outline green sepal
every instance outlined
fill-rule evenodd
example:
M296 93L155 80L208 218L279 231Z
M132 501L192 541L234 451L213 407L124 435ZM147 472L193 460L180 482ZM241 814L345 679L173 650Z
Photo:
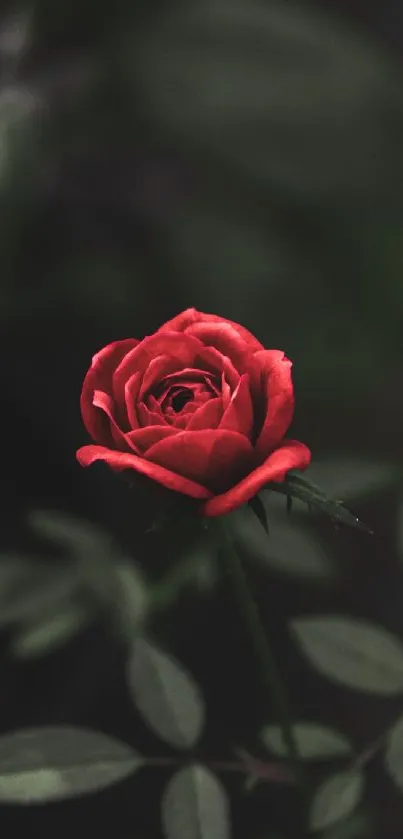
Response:
M255 495L248 503L262 525L265 530L268 535L269 533L269 527L267 515L266 510L261 499L259 495Z
M264 488L287 495L287 510L289 511L289 506L290 500L295 499L307 504L309 509L318 511L327 515L331 518L334 523L340 523L357 528L373 536L373 531L345 506L343 502L339 500L328 498L321 489L299 473L290 470L283 482L279 483L275 482L270 482Z

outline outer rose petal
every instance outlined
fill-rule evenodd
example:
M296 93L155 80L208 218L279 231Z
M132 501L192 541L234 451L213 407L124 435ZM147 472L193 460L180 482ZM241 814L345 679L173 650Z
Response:
M127 436L131 444L139 451L143 453L144 452L153 445L163 439L173 436L178 433L176 429L171 426L159 424L134 430L134 431L128 433Z
M257 456L263 458L282 441L287 431L292 419L294 411L294 394L291 373L292 363L281 351L273 350L268 350L254 355L254 360L260 365L263 372L263 381L262 406L266 411L260 433L256 441L255 448Z
M79 464L84 467L89 466L94 462L98 460L104 461L115 471L130 469L142 474L172 490L197 499L207 499L212 497L212 492L196 482L180 476L161 466L129 452L118 452L102 446L88 445L79 449L76 454Z
M120 428L114 417L114 407L112 398L107 394L101 391L96 390L94 393L93 400L94 407L104 412L105 415L109 421L113 440L115 444L119 449L124 451L133 447L127 434L124 433Z
M124 356L138 344L138 340L129 338L109 344L93 356L91 365L84 379L80 401L81 412L84 424L91 437L98 442L107 444L112 443L112 437L102 415L93 405L93 395L95 390L101 390L110 394L112 386L112 379L114 371Z
M221 495L217 495L202 506L202 514L209 517L214 517L226 514L246 503L267 483L271 481L282 482L290 469L304 469L308 467L311 459L311 453L307 446L297 441L288 440L279 448L272 452L264 463L248 475L236 485Z
M178 432L175 436L157 443L146 452L145 457L151 461L165 467L170 470L178 470L190 480L200 482L205 486L217 492L229 487L238 481L241 476L246 474L253 458L253 450L251 445L244 435L231 431L226 431L207 429L206 430Z
M191 324L203 322L204 323L226 323L234 327L247 344L249 348L253 353L264 349L263 345L244 327L237 323L214 314L201 313L194 308L189 308L178 315L160 327L159 331L177 331L181 332L186 331Z

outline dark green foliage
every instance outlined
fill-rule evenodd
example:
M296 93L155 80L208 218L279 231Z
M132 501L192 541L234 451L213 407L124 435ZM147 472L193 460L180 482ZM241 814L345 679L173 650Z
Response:
M287 499L287 511L290 512L292 499L294 498L307 504L309 509L323 513L330 517L335 524L344 524L355 527L367 533L372 535L372 530L365 524L360 521L341 501L329 498L326 495L322 490L302 475L296 472L290 471L282 483L271 482L266 488L286 495Z
M190 817L212 800L224 802L210 774L182 766L136 715L124 683L124 643L146 624L157 641L199 683L206 705L206 737L194 761L228 764L236 748L249 755L260 780L245 803L240 794L245 772L216 769L231 804L234 839L301 839L291 788L270 781L279 777L256 747L258 726L275 724L266 696L261 701L249 646L230 602L228 578L219 579L209 528L205 542L191 539L195 508L165 507L167 495L140 481L132 490L102 466L80 471L74 450L86 441L78 406L80 386L92 354L110 340L151 333L165 320L190 305L243 322L268 347L284 349L293 362L297 410L292 435L311 446L314 462L343 455L345 461L387 462L402 463L403 181L402 29L396 1L184 0L95 3L90 0L5 0L0 7L0 314L1 347L3 548L9 551L0 569L1 641L0 715L3 733L71 724L115 739L148 760L163 760L110 789L64 805L0 807L3 835L80 836L157 838L162 830L159 806L165 788L165 829L169 830L188 801ZM321 839L392 839L403 832L400 703L395 708L316 678L282 629L288 617L334 613L362 615L397 638L402 636L401 521L396 535L399 477L366 494L365 485L345 501L376 531L373 540L342 526L337 540L332 527L321 527L320 517L367 530L349 509L300 474L267 489L267 521L260 498L244 510L247 536L241 546L261 618L285 679L296 719L337 730L361 753L394 722L385 760L364 767L367 797L346 820L314 835ZM13 775L5 748L0 756L3 799L40 798L91 786L88 780L125 778L119 752L104 753L109 769L72 738L70 768L66 767L65 741L58 744L56 762L39 736L38 750L23 754ZM74 513L64 522L47 513L53 536L27 533L26 510L39 509ZM352 768L344 762L315 771L316 798L328 805L328 785ZM195 820L174 829L189 839ZM212 583L196 584L204 562ZM189 794L189 781L199 784L198 795ZM311 587L321 576L330 589ZM305 505L322 516L305 516Z

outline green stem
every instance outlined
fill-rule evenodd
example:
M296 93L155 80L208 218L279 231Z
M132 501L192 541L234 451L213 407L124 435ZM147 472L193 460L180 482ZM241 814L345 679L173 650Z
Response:
M259 665L262 682L267 689L274 707L277 719L281 727L284 741L287 750L289 762L296 780L302 785L301 766L286 692L273 655L260 619L258 609L251 593L241 559L235 547L230 527L224 520L220 518L219 523L223 539L224 547L223 552L233 584L236 597L250 635L256 659Z

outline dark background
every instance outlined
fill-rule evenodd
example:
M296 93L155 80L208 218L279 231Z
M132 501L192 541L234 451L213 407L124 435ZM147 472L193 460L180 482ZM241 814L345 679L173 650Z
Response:
M147 334L188 305L240 321L270 347L282 347L293 360L297 407L292 435L307 442L316 457L341 451L370 460L403 461L403 379L403 108L402 87L403 5L393 2L300 3L240 0L102 4L37 0L25 6L3 2L0 20L0 314L3 438L1 471L4 551L39 551L25 523L31 509L59 509L102 526L142 563L150 552L152 569L168 565L174 550L156 536L151 544L137 534L127 490L101 466L80 470L74 451L87 441L77 406L82 380L94 352L111 340ZM2 732L26 725L69 722L100 729L160 753L137 725L124 686L123 653L102 622L62 648L31 663L16 663L9 652L9 633L4 632L0 704ZM211 731L203 747L207 754L226 755L234 739L247 743L264 713L246 640L222 582L210 602L207 622L203 598L187 599L155 629L203 683L211 716ZM358 508L377 530L371 545L355 534L341 535L336 548L357 558L357 569L341 595L308 594L302 585L272 582L274 606L267 610L267 627L274 630L283 614L341 608L371 616L402 633L402 589L394 576L394 532L398 493L393 490ZM7 836L24 830L47 835L157 836L160 775L76 802L25 809L2 807ZM359 697L346 707L342 695L308 679L287 655L293 692L308 715L342 723L352 733L362 724L362 745L387 724L386 711ZM235 836L263 839L286 824L287 796L276 789L241 802L234 786ZM403 805L378 770L370 794L376 835L398 837L403 827Z

